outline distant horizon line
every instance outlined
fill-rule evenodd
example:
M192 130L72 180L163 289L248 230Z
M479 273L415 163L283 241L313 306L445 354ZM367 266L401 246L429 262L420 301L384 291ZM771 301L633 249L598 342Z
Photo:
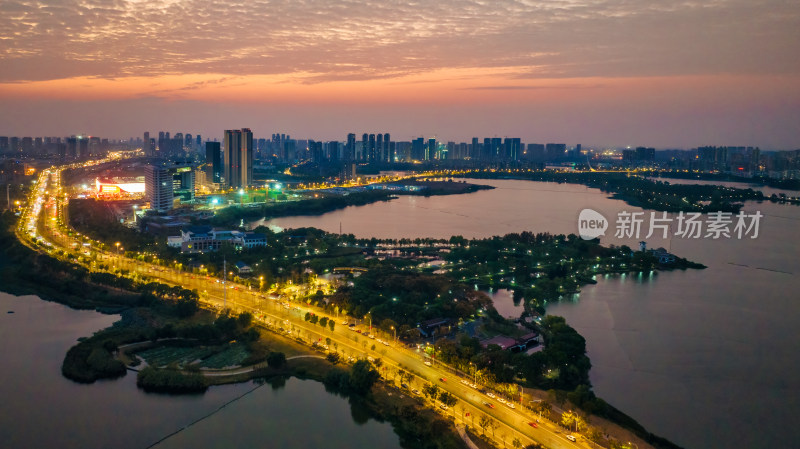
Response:
M769 148L758 145L708 144L684 147L638 145L624 145L590 144L578 143L570 145L562 141L542 141L526 142L523 138L506 136L500 137L496 136L472 137L466 140L441 140L434 135L429 137L422 135L416 135L407 139L390 140L396 142L408 142L421 137L426 140L433 138L442 143L453 142L457 144L464 143L471 144L472 138L477 138L482 141L487 138L517 138L521 139L521 144L564 144L570 149L575 149L579 144L584 149L600 150L607 149L614 150L635 149L639 147L652 148L658 151L690 151L705 147L750 148L754 148L764 151L800 151L800 145L793 148ZM142 131L138 137L131 136L126 138L113 138L90 134L51 135L24 135L20 136L9 134L0 134L0 137L15 138L21 139L26 138L34 139L39 138L88 138L97 137L120 143L129 143L131 139L143 141L143 134L151 131ZM313 140L317 142L347 142L346 135L343 140L336 139L296 138L287 133L269 133L269 137L258 137L254 132L254 139L266 139L271 140L272 134L284 134L296 141L308 141ZM214 141L221 142L222 137L204 138L202 142ZM363 132L358 132L356 141L360 143ZM158 141L158 133L163 131L157 131L151 137ZM252 128L244 127L228 129L249 129L252 133ZM198 134L189 133L195 140ZM175 134L170 131L170 135L173 139ZM187 133L180 133L186 137ZM379 134L375 132L366 134ZM382 132L382 136L388 133ZM205 135L200 133L201 138ZM391 132L387 134L392 136Z

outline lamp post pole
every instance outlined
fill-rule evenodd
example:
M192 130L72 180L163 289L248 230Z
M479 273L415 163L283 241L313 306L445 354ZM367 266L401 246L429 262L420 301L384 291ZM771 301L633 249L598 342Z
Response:
M227 279L226 260L224 257L223 266L223 311L227 306L226 307L227 300L227 288L226 283Z

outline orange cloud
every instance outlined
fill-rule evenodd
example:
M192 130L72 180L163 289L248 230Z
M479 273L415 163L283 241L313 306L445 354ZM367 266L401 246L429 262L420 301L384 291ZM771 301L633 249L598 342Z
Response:
M728 91L731 100L760 97L791 98L800 96L800 86L794 77L766 76L691 76L612 78L598 77L531 79L518 77L519 67L485 69L444 69L392 78L353 81L347 80L320 82L311 82L315 74L302 72L286 75L258 75L234 76L219 74L193 74L146 77L102 78L80 77L52 80L0 84L0 99L99 100L117 100L144 98L159 98L167 100L188 100L223 103L328 104L400 104L405 105L428 104L573 103L577 106L589 99L593 104L631 102L654 108L679 101L702 108L704 98L714 98L715 103Z

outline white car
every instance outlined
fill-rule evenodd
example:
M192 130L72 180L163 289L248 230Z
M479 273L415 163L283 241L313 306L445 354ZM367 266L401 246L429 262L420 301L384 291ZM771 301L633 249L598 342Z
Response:
M576 442L576 438L572 435L566 435L565 437L569 440L573 442Z
M511 402L507 402L506 404L509 408L514 409L515 409L515 404Z
M432 366L431 362L427 361L424 362L425 365L430 367L431 366Z
M495 398L495 394L491 393L493 392L490 392L486 393L487 396L491 398Z

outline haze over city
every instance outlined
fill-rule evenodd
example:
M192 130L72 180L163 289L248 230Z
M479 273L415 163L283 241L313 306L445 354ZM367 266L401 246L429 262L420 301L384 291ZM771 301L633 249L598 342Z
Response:
M90 134L121 138L140 135L143 130L179 129L219 138L223 129L249 126L259 136L277 132L320 139L344 139L345 133L384 128L399 139L434 135L442 139L466 139L475 135L517 136L527 141L562 141L592 145L644 145L662 148L688 148L703 145L754 145L766 149L797 149L800 141L796 125L800 120L800 59L800 31L798 6L788 1L653 2L422 1L405 3L379 2L250 1L246 2L84 0L80 1L6 1L0 4L0 61L0 135L53 135Z

